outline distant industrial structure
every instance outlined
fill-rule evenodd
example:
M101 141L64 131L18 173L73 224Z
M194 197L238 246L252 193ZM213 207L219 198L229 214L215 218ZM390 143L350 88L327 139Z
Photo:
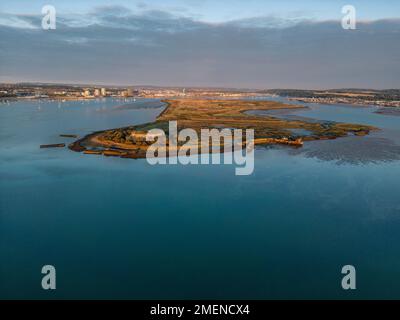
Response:
M103 87L104 88L93 88L95 89L88 88L84 89L82 95L87 98L94 97L98 98L99 97L104 97L108 96L107 89Z
M128 88L125 90L121 91L120 95L123 97L132 97L134 96L134 92L133 89L129 88Z

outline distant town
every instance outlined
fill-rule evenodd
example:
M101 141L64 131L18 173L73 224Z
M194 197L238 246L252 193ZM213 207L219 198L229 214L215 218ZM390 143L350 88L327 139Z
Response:
M258 91L232 89L200 88L155 87L131 86L125 87L77 85L42 84L20 83L15 84L0 84L0 99L4 100L19 99L59 99L64 100L87 99L94 99L104 97L118 97L122 98L133 97L158 98L187 97L216 97L233 97L254 96Z
M71 85L45 84L32 84L19 83L15 84L0 84L0 99L4 100L21 99L57 99L64 100L87 99L91 99L103 97L132 97L137 95L140 93L133 88L129 87L124 88L114 87Z
M131 98L129 97L158 98L196 98L203 97L240 99L241 98L259 96L280 96L288 99L310 103L337 104L366 105L374 105L384 107L400 107L400 89L380 90L352 89L316 90L274 89L263 90L220 88L195 88L143 86L128 86L124 87L118 86L77 85L63 84L30 83L2 83L0 86L0 102L17 99L40 99L63 100L76 100L95 99L108 97Z

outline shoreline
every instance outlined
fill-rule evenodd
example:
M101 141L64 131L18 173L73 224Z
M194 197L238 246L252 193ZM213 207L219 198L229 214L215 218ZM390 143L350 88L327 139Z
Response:
M206 99L213 100L220 99L235 100L239 101L245 98L253 97L248 95L236 96L228 96L224 97L216 96L189 96L185 97L179 96L173 96L165 98L157 96L147 95L149 96L142 96L128 97L116 96L84 97L0 97L0 103L6 103L22 101L34 101L57 102L80 101L94 101L100 99L160 99L161 101L175 99L186 99L190 100L197 99ZM320 98L310 98L294 97L278 96L286 99L289 101L293 101L314 104L339 105L346 105L356 107L374 107L378 109L400 109L400 101L346 101L338 100L332 101L332 99Z
M366 107L387 108L400 108L400 101L370 101L366 100L362 101L343 101L339 100L333 101L328 98L311 98L291 97L285 97L290 101L294 101L308 103L322 104L333 105L337 104L342 105L347 105L357 107Z
M160 101L167 105L153 122L144 124L94 132L70 144L68 148L73 151L89 154L138 159L146 157L146 153L149 143L134 143L130 141L130 133L136 131L145 132L153 128L165 128L169 121L177 121L180 129L192 128L196 131L206 128L210 129L221 128L236 128L241 129L254 128L254 145L265 145L278 144L302 148L304 141L329 140L347 136L351 134L359 136L364 136L377 129L370 126L351 124L326 122L316 123L310 123L299 120L283 120L272 115L260 117L246 114L245 111L258 110L302 109L306 106L291 105L273 101L224 100L196 99L164 99ZM313 134L308 136L294 135L289 132L294 129L302 129L309 130ZM167 146L167 157L171 151L174 155L176 150ZM212 145L209 151L214 152L213 148L221 147L222 143L218 145ZM176 146L178 151L183 146ZM224 149L218 152L223 153Z

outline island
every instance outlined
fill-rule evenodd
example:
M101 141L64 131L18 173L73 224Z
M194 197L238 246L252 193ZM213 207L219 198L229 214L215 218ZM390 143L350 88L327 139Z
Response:
M351 135L365 136L375 127L357 124L340 123L329 121L310 121L306 118L293 119L279 117L273 114L274 111L289 111L307 107L271 101L264 101L247 99L239 100L217 99L193 99L183 98L162 100L166 107L154 122L138 125L95 132L84 137L70 144L69 148L74 151L99 155L138 159L145 158L147 149L153 142L146 141L147 132L152 129L162 129L168 135L169 121L177 121L179 131L188 127L198 132L202 129L254 129L254 145L280 144L295 147L301 147L304 141L334 139ZM263 112L263 115L253 114L257 112Z

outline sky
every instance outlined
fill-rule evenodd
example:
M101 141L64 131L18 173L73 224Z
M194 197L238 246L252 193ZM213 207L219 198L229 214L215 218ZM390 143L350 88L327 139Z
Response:
M0 82L42 82L87 83L113 85L205 86L247 88L297 88L301 89L342 88L400 88L400 1L351 0L345 1L331 0L319 1L279 0L132 0L106 1L102 0L74 1L50 0L46 1L26 0L13 1L3 0L0 4ZM56 30L45 30L41 29L42 7L47 4L53 5L57 13ZM356 8L357 30L345 30L341 27L342 7L349 4Z

